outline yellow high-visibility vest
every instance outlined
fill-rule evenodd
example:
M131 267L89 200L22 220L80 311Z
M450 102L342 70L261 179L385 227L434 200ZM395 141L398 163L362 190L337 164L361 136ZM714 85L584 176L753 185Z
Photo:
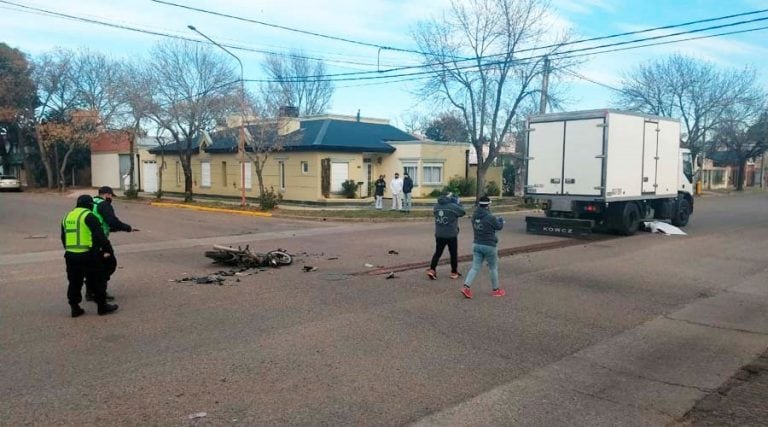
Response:
M85 217L92 212L84 208L77 207L66 215L62 222L65 233L65 251L75 253L84 253L89 251L93 244L92 234L85 222Z

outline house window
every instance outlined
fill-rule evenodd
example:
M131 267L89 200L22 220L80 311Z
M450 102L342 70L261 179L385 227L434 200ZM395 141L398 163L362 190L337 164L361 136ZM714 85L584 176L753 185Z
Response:
M181 173L180 162L178 161L177 160L175 164L176 180L176 184L178 187L181 183Z
M207 188L211 188L211 165L209 161L201 162L201 187Z
M417 186L419 181L418 178L418 168L416 164L405 164L403 165L404 173L408 174L412 180L414 186Z
M245 185L245 189L248 190L252 189L252 163L250 162L246 162L244 163L243 164L243 168L242 172L244 176Z
M423 180L424 184L443 184L443 164L424 164L423 169Z
M301 170L302 174L306 174L305 175L309 173L309 166L308 161L302 161L301 164Z
M283 161L279 161L278 163L279 175L279 186L281 191L285 191L286 186L285 183L285 162Z
M228 186L227 171L227 165L226 161L222 161L221 165L222 181L222 186L226 188Z

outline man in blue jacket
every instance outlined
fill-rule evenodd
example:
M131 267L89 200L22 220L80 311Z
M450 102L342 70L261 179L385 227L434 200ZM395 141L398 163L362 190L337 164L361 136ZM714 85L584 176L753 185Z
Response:
M487 262L489 269L492 288L492 296L500 297L505 296L505 291L499 288L498 273L498 258L497 247L498 239L495 233L502 229L504 224L503 218L492 215L490 211L490 199L486 196L482 196L478 201L478 206L473 215L471 220L474 232L473 249L473 264L467 276L463 287L461 291L465 298L471 299L473 296L471 289L472 282L482 266L483 261Z
M461 276L457 268L457 237L459 232L458 219L465 215L465 211L458 202L458 199L453 197L451 192L438 198L438 203L434 206L433 211L435 222L435 238L436 242L435 249L427 275L432 280L437 279L436 270L437 264L446 246L448 246L450 256L451 270L451 278L456 279Z

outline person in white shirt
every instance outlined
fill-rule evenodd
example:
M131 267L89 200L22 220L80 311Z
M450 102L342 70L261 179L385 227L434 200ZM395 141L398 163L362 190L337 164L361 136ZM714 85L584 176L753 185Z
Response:
M399 173L395 173L394 177L390 183L390 190L392 193L392 210L402 210L403 206L402 201L403 180L399 177Z

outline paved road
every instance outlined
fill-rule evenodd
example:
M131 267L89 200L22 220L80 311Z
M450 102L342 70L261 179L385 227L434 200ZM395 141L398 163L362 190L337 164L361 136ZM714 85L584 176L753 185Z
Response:
M759 194L700 199L686 238L645 234L502 258L500 272L508 298L490 298L486 274L477 278L475 300L463 300L458 293L460 282L449 280L446 266L440 266L438 281L428 281L422 269L403 271L393 280L367 273L366 263L389 268L428 260L433 246L430 223L353 224L294 221L170 210L117 201L117 215L143 231L113 234L121 266L111 285L122 308L114 316L98 317L92 304L82 318L69 319L56 224L75 199L34 194L1 194L0 217L0 281L0 425L36 424L217 425L419 424L428 425L664 425L680 419L691 407L768 347L768 197ZM221 286L180 284L168 280L214 272L201 253L213 243L247 244L261 251L281 247L298 254L296 267L261 272ZM500 246L508 248L563 240L523 234L522 216L509 216ZM459 249L467 254L471 243L466 222ZM318 271L303 273L301 264L316 266ZM204 418L188 420L189 414L205 412Z

